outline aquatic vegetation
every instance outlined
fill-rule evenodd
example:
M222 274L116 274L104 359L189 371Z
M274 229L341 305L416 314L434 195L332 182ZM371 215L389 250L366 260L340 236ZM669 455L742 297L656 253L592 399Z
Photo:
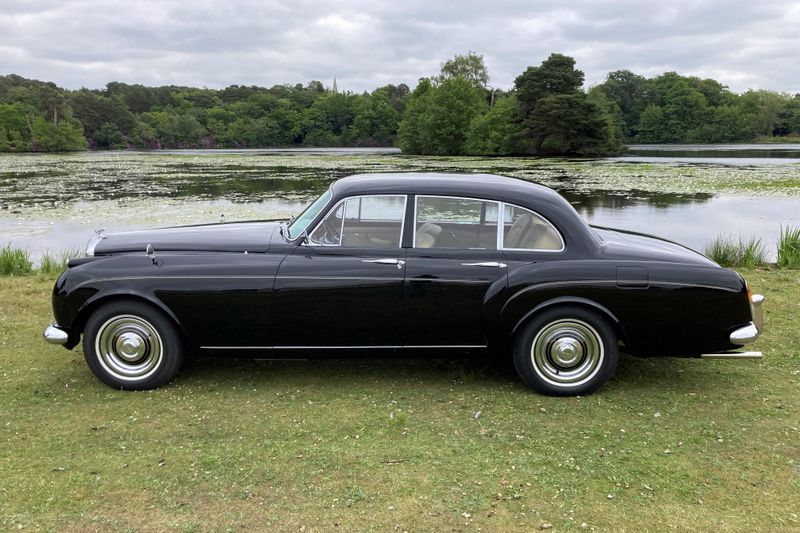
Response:
M9 243L6 246L0 249L0 275L13 275L26 274L32 272L33 268L30 258L29 252L25 249L12 247Z
M737 163L733 157L717 163L692 164L675 160L654 162L634 157L597 159L585 158L487 157L425 157L366 150L357 151L279 152L264 150L230 151L199 150L166 152L87 152L64 154L0 155L0 240L25 245L37 262L46 247L77 246L84 244L93 230L101 228L112 230L171 225L218 222L223 213L226 221L289 217L296 214L334 180L353 173L429 171L467 173L492 173L513 176L551 186L576 205L585 216L636 205L659 208L706 202L713 198L775 198L781 205L774 215L774 227L751 230L764 235L770 261L774 259L774 241L780 221L793 223L790 204L800 198L800 164L789 161L776 164ZM675 239L702 248L702 242L685 233ZM628 228L655 232L652 226L637 228Z
M781 228L777 251L777 264L779 267L794 268L800 268L800 227L785 226Z
M761 238L750 238L746 240L742 238L735 240L730 237L721 234L705 246L704 255L705 255L720 265L726 267L741 267L752 268L763 266L766 262L767 253L762 243Z

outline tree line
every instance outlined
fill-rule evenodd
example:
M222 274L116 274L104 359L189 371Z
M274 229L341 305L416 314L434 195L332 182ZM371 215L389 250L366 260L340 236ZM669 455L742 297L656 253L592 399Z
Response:
M598 155L619 153L627 143L696 143L747 142L765 138L800 139L800 96L763 90L751 90L737 95L715 80L666 73L649 79L624 69L609 73L605 81L584 91L584 75L570 56L553 53L538 66L530 66L516 78L512 90L493 90L483 57L470 51L443 63L439 74L420 80L413 92L404 84L388 85L360 94L327 90L320 81L294 85L276 85L270 88L233 85L221 90L175 86L149 87L112 81L103 89L64 90L51 83L27 79L14 75L0 76L0 152L57 151L92 149L225 148L375 146L399 146L405 153L439 155L522 155L565 154Z

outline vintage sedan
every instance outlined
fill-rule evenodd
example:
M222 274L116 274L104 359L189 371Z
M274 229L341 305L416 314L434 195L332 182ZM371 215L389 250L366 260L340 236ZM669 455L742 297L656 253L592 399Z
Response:
M464 353L511 357L522 380L538 392L554 395L583 395L598 389L614 373L620 350L636 356L759 357L759 352L732 352L757 339L763 328L762 296L753 295L742 276L683 246L657 237L588 225L566 200L549 188L514 178L477 174L396 173L355 175L337 181L294 220L214 224L97 235L90 240L85 258L73 260L55 284L52 301L56 322L45 329L45 340L72 349L83 339L84 356L91 370L105 383L119 389L150 389L170 382L187 354L223 354L261 358L291 358L414 355L433 357Z

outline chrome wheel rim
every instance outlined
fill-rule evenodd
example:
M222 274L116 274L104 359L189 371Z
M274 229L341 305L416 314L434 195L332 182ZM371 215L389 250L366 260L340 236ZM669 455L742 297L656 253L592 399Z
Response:
M545 381L556 386L577 386L585 383L597 374L604 358L604 349L601 337L592 326L580 320L568 318L557 320L546 325L539 331L532 342L530 355L534 370Z
M151 323L138 316L130 315L119 315L109 319L99 328L95 343L95 351L99 361L105 370L118 379L128 381L138 381L147 378L157 370L163 359L163 344L159 333Z

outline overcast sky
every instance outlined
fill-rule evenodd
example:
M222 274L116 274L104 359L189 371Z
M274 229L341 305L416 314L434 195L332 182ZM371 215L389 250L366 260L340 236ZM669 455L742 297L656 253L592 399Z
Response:
M67 88L102 88L109 80L152 85L173 84L220 88L233 84L270 86L279 83L305 83L314 78L329 86L335 73L340 90L362 91L401 81L413 87L420 77L436 74L442 61L470 49L484 55L493 86L507 89L528 65L537 65L553 51L572 55L586 75L587 85L600 83L609 71L624 68L649 76L672 70L689 75L716 78L736 91L756 88L800 92L800 1L631 0L611 1L459 0L352 0L315 2L304 0L167 0L163 1L69 0L0 0L0 74L12 73L56 83Z

